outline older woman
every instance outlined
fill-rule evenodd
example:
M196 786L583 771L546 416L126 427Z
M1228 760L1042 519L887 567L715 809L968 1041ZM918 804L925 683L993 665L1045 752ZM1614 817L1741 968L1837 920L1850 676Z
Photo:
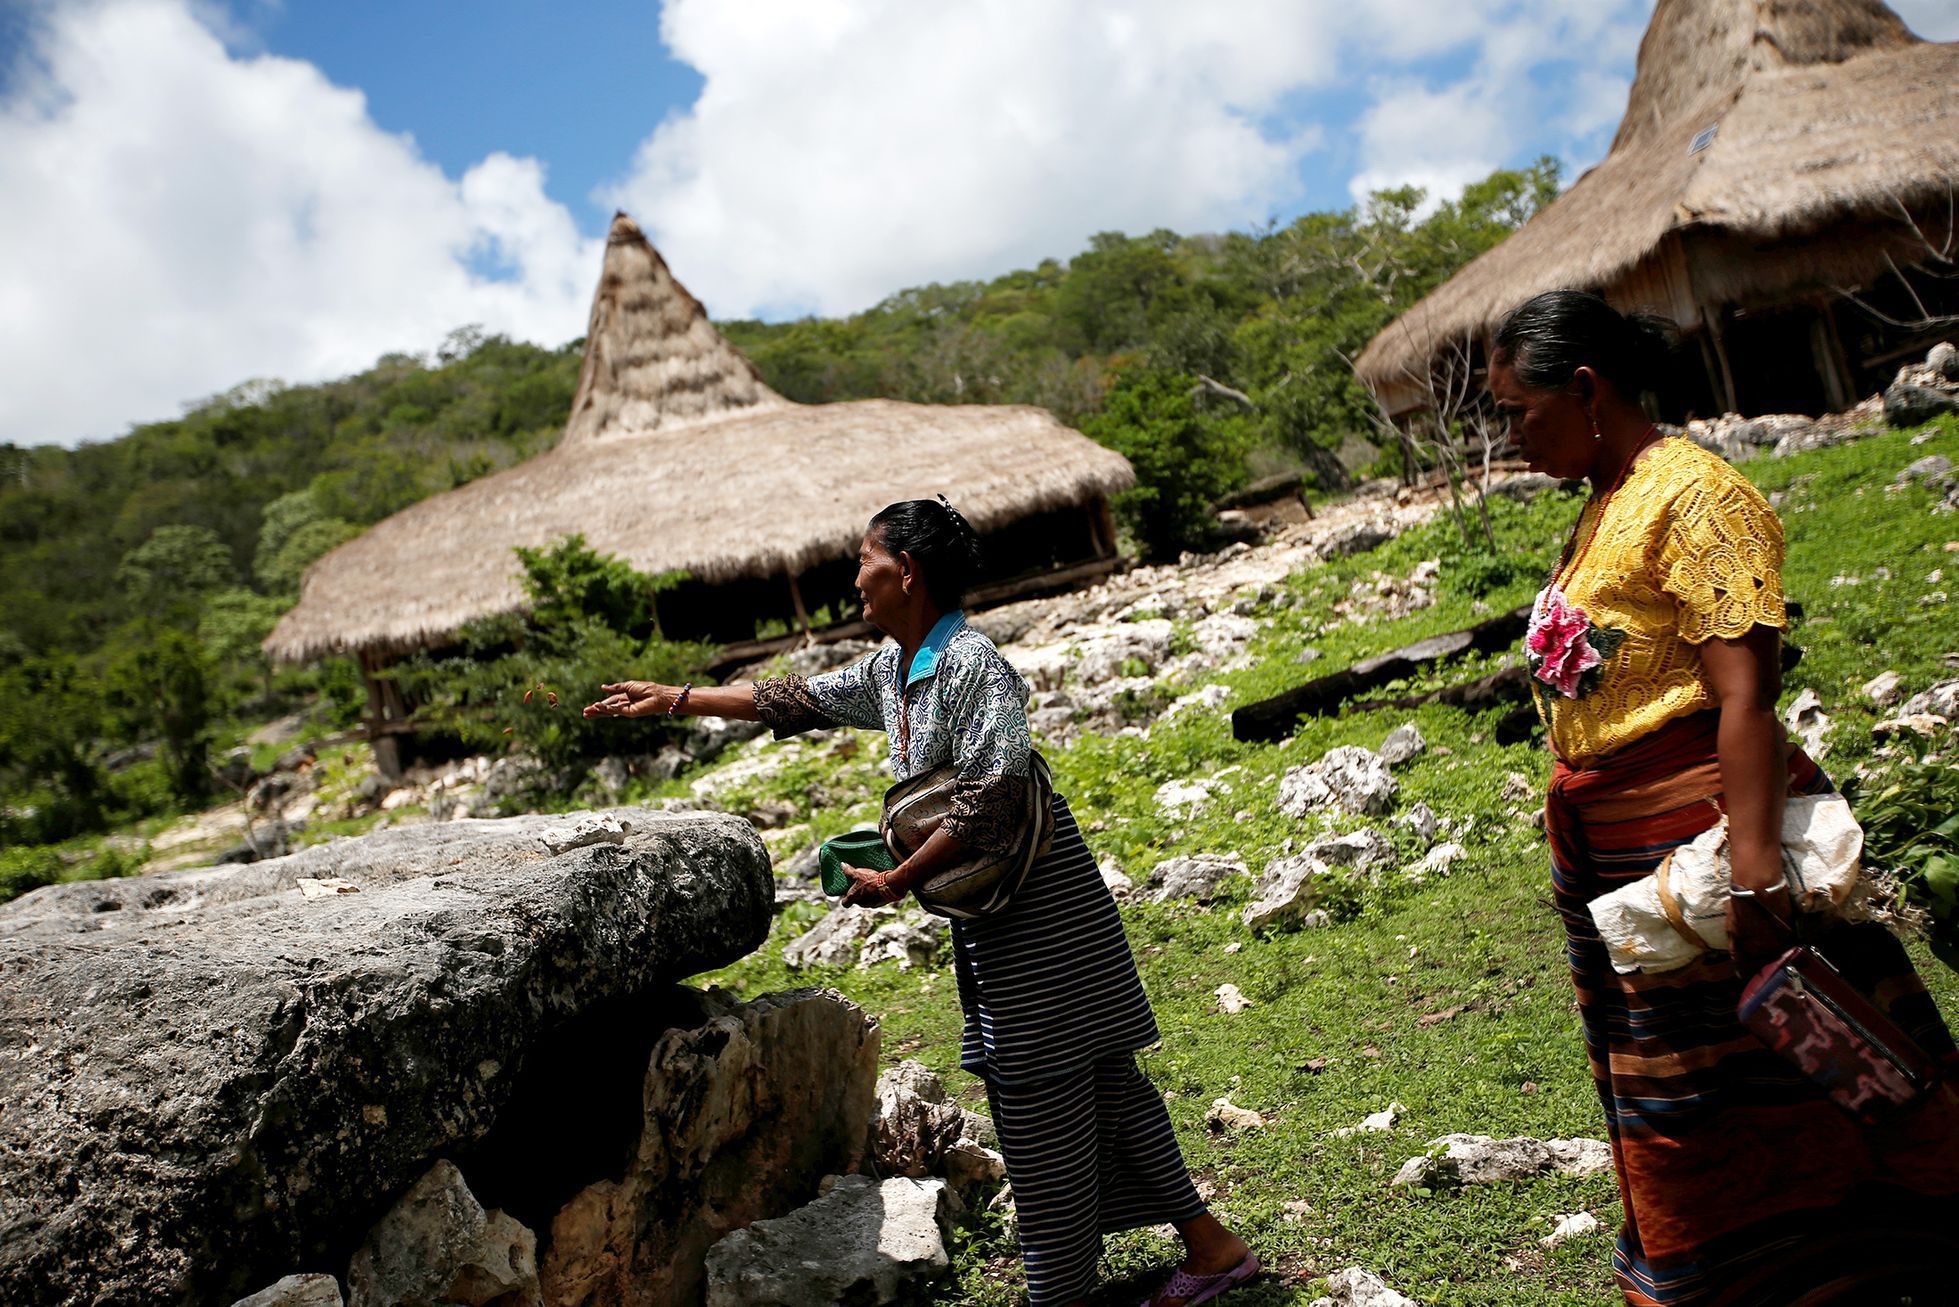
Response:
M1949 1301L1959 1178L1959 1100L1945 1087L1879 1129L1862 1126L1737 1022L1741 984L1785 948L1792 929L1779 832L1787 793L1829 790L1816 764L1788 743L1773 710L1780 691L1783 531L1772 509L1750 483L1716 455L1657 431L1638 403L1666 360L1659 324L1623 316L1597 297L1562 290L1535 297L1504 321L1493 341L1489 389L1532 470L1589 482L1593 491L1535 608L1529 644L1539 707L1556 761L1546 808L1554 881L1592 1069L1611 1137L1625 1215L1613 1267L1631 1305L1883 1303ZM1666 854L1726 816L1732 867L1731 952L1710 952L1679 970L1622 976L1613 971L1586 904L1653 871ZM1951 1062L1954 1043L1897 941L1878 925L1803 924L1819 951L1936 1057Z
M1013 1188L1030 1300L1034 1305L1081 1302L1095 1281L1104 1233L1169 1222L1180 1231L1189 1255L1152 1302L1153 1307L1196 1307L1255 1274L1260 1265L1248 1246L1207 1212L1188 1175L1161 1098L1136 1065L1134 1053L1159 1038L1117 911L1064 798L1055 795L1053 842L1009 906L994 915L951 922L956 980L965 1018L960 1064L983 1078ZM856 581L865 619L895 641L839 672L688 691L641 682L607 685L586 715L645 716L673 712L761 720L779 737L821 727L847 726L888 732L892 771L900 781L956 761L960 775L949 813L935 834L910 858L889 873L851 868L847 904L891 904L974 849L1011 850L1018 836L1012 820L1030 765L1025 683L987 638L967 625L958 605L979 564L978 539L969 524L942 499L894 503L873 517L862 540Z

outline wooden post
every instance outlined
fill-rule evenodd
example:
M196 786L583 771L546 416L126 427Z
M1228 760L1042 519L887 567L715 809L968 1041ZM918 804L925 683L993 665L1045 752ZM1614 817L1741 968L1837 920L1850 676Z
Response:
M379 658L363 650L358 660L368 700L367 733L377 769L389 781L401 780L402 770L398 737L386 730L389 697L400 698L397 690L393 696L385 695L382 681L378 676Z
M1703 312L1715 356L1718 361L1722 386L1724 411L1739 412L1738 396L1734 378L1720 329L1720 308Z
M792 572L788 577L789 590L798 624L803 634L805 646L813 642L813 634L811 622L801 593L797 576Z
M1837 324L1833 301L1825 300L1819 304L1818 315L1824 346L1828 352L1840 399L1832 399L1833 407L1839 411L1846 410L1858 401L1857 379Z
M1116 555L1118 537L1112 508L1107 496L1097 496L1091 507L1091 531L1098 558L1107 558Z

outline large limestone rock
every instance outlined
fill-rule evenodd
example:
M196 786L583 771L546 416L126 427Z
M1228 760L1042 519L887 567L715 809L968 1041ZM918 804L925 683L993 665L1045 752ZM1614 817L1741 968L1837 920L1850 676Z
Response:
M643 1307L680 1307L702 1301L704 1255L722 1236L760 1218L782 1215L815 1196L822 1176L855 1169L862 1161L877 1072L878 1027L863 1011L832 991L800 988L737 1005L723 998L719 1012L702 1027L667 1032L653 1048L644 1079L644 1126L620 1179L600 1182L578 1194L554 1219L541 1270L546 1302Z
M623 810L577 818L528 817L401 828L319 846L277 861L44 888L0 909L0 1176L0 1301L227 1302L300 1266L344 1265L368 1223L440 1156L486 1144L515 1095L537 1075L566 1073L529 1055L540 1041L600 1009L646 1018L646 997L677 978L738 959L766 937L772 899L768 856L752 830L734 817ZM300 880L347 882L356 891L306 898Z
M906 1283L942 1273L950 1266L941 1231L950 1201L944 1181L895 1178L881 1182L858 1174L841 1178L825 1196L784 1218L759 1221L722 1239L707 1255L708 1307L833 1307L845 1303L867 1307L895 1302Z
M540 1307L535 1234L502 1211L484 1211L453 1162L440 1161L402 1197L372 1231L349 1265L349 1307L387 1307L420 1302L454 1304L458 1307Z

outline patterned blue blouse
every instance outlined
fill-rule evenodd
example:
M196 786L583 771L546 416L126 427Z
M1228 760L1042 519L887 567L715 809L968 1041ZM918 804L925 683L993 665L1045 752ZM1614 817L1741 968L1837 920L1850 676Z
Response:
M926 635L900 688L900 647L890 642L848 667L806 678L795 676L756 682L756 702L761 719L780 738L818 727L841 726L884 731L890 738L890 767L899 782L952 761L962 777L945 828L954 836L988 847L1011 847L1012 830L995 830L995 817L1012 811L1016 793L1007 780L1027 777L1032 746L1026 713L1029 687L986 636L968 626L962 611L945 614Z

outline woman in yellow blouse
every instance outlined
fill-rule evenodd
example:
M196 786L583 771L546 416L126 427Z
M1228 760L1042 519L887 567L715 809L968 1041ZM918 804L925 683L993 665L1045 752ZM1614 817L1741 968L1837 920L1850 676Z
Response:
M1829 790L1821 770L1788 742L1774 711L1780 688L1783 532L1773 510L1748 481L1716 455L1657 431L1638 403L1666 362L1665 333L1658 322L1623 315L1593 295L1556 290L1515 310L1493 337L1489 390L1532 470L1590 483L1593 492L1535 605L1526 644L1533 689L1556 760L1546 811L1555 884L1590 1062L1612 1142L1625 1215L1613 1263L1626 1302L1638 1306L1932 1302L1949 1287L1959 1204L1959 1098L1945 1087L1881 1128L1863 1127L1736 1020L1742 981L1779 955L1793 928L1782 869L1781 824L1787 794ZM1622 975L1613 970L1586 904L1654 871L1665 855L1726 817L1732 867L1731 952L1711 952L1675 971ZM1953 1064L1954 1043L1898 942L1879 925L1834 925L1812 943L1934 1056Z

